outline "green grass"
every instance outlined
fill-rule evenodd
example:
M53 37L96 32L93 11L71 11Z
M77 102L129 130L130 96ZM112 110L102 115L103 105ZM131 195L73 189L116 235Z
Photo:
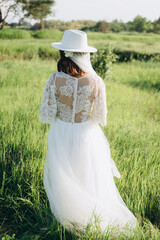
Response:
M47 198L43 185L43 169L45 158L47 151L47 141L49 125L44 125L40 123L40 107L44 86L49 75L56 70L56 63L53 61L44 61L37 59L29 61L8 60L1 62L0 69L1 74L0 79L1 92L0 97L1 104L0 125L1 148L0 153L1 158L0 163L0 232L0 236L16 234L11 239L21 240L38 239L65 239L69 240L74 239L113 239L110 234L103 237L98 228L93 231L89 228L77 238L75 235L67 232L59 225L51 214ZM128 208L137 216L139 223L139 228L135 231L135 236L127 239L133 239L138 240L143 239L147 240L151 239L160 240L160 232L158 228L160 227L159 179L160 165L159 161L160 157L160 97L159 93L160 63L146 62L148 63L134 62L133 63L113 64L113 75L110 81L106 81L108 116L108 125L103 130L110 144L112 157L121 173L121 179L115 179L118 189ZM118 239L126 239L123 235ZM10 240L7 236L3 240Z
M160 52L160 47L159 43L160 39L160 35L158 34L151 34L153 33L147 34L142 33L144 34L126 32L122 33L110 33L104 34L106 33L99 33L89 32L87 33L89 40L90 44L94 45L95 47L99 48L107 46L108 43L111 43L115 49L116 48L123 50L132 50L138 52L147 53L151 53Z
M31 38L31 34L30 31L23 30L17 29L12 30L14 29L4 29L0 31L0 39L27 39Z
M48 29L42 30L32 31L20 29L12 29L4 28L4 29L0 31L0 39L10 39L8 40L15 39L28 39L32 38L39 39L52 39L56 40L57 39L61 39L63 33L60 31L56 31L46 30Z
M36 39L26 40L28 39L23 40L16 39L12 40L1 40L0 49L0 60L13 59L23 59L28 60L32 59L39 58L39 57L43 59L43 54L45 58L52 58L57 59L55 58L59 56L59 51L55 49L52 47L51 46L52 41L51 40L39 39L41 40Z
M61 41L62 36L63 32L57 31L48 30L38 31L30 31L14 29L5 29L0 31L0 60L15 59L30 59L34 58L39 57L43 59L49 58L53 58L57 59L58 51L54 49L50 46L52 42L57 42ZM160 53L160 35L151 33L144 34L132 33L103 33L87 32L89 45L93 46L97 48L103 48L108 47L108 44L112 44L113 48L117 49L121 51L134 51L139 53L148 54Z

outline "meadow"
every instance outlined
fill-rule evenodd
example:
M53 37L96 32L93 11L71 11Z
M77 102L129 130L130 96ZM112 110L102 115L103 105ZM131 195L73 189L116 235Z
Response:
M0 60L11 59L24 59L29 60L38 57L42 59L51 59L53 58L57 60L58 56L58 51L50 47L52 42L57 42L61 41L62 35L63 33L59 31L46 30L40 31L34 31L32 32L24 30L5 29L2 31L0 31ZM116 52L124 52L129 51L141 54L156 54L160 55L160 34L146 33L138 34L134 32L128 33L106 33L108 34L102 33L88 32L88 43L92 46L98 48L104 48L108 47L108 43L112 45Z
M70 239L103 239L107 240L111 239L115 239L109 231L106 235L101 233L98 227L93 230L89 227L83 232L76 234L65 231L57 222L50 212L49 204L47 198L43 185L43 171L44 163L47 151L47 145L49 125L40 123L40 107L45 83L52 72L56 70L56 63L54 59L45 59L35 56L29 60L18 56L10 56L4 53L0 66L0 84L1 90L0 99L1 103L0 124L1 147L0 152L0 237L4 240L9 240L13 239L22 240L35 240L42 239L47 240ZM108 111L107 122L107 126L102 128L110 144L112 156L121 174L121 178L115 180L118 189L128 208L134 213L138 220L139 225L135 232L134 236L128 237L121 235L116 239L155 240L160 240L160 204L159 200L160 194L159 188L160 168L160 107L160 97L159 93L160 87L160 62L155 62L151 61L145 62L134 61L125 63L114 63L112 71L112 75L110 79L105 79L107 95L107 105ZM21 49L27 45L31 49L39 46L38 44L44 45L50 43L50 39L43 40L31 39L22 39L16 40L2 40L1 45L4 51L14 52L12 48L13 46ZM96 39L90 39L90 44L94 42L96 46ZM97 35L97 47L98 43L99 34ZM154 38L159 38L156 34Z

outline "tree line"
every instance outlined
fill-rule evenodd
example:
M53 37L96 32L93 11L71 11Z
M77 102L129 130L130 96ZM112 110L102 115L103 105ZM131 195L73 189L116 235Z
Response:
M129 21L125 23L122 21L114 20L111 22L101 21L97 22L94 26L84 27L83 30L87 30L101 32L111 32L109 31L115 32L128 31L145 32L149 33L150 32L156 33L160 33L160 18L152 22L146 18L139 15L132 20L134 21Z
M160 33L160 18L152 22L146 18L139 15L132 20L134 21L129 21L125 23L116 19L111 22L103 21L98 21L98 22L90 20L77 20L66 22L58 20L50 21L44 21L44 26L46 29L61 30L63 31L70 28L71 29L80 29L84 31L90 31L108 33L106 32L111 32L134 31L144 33L142 32L147 32L147 33L151 32L156 33ZM31 28L34 29L40 29L40 25L38 24L34 24L36 25Z
M59 21L60 20L54 21L47 21L45 20L48 15L54 15L53 7L55 3L55 0L38 0L40 1L34 0L0 0L0 29L2 29L7 22L8 13L12 12L16 17L23 15L19 19L19 24L13 22L10 24L12 27L16 25L22 25L22 26L26 23L26 19L33 19L38 21L34 26L31 26L31 29L42 29L44 28L58 30L65 30L71 28L75 28L80 29L86 31L104 32L104 33L112 31L113 32L129 31L146 32L160 33L160 17L154 21L149 20L146 18L139 15L134 18L133 21L124 22L116 19L111 22L103 21L95 22L97 21L86 21L80 20L67 22Z

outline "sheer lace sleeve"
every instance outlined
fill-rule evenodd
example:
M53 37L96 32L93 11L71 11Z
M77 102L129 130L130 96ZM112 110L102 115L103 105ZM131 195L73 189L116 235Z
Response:
M103 81L99 76L96 80L96 81L95 98L93 107L92 120L95 122L99 123L103 126L105 126L107 123L106 116L107 112L106 101L106 92L105 85Z
M56 79L55 74L51 74L47 82L46 83L44 90L43 96L40 109L40 122L43 123L47 123L51 124L53 121L56 115L57 111L57 106L55 94L56 88L55 81Z

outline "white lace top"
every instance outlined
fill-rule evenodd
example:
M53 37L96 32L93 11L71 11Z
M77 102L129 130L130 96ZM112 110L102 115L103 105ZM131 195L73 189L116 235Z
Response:
M43 123L52 123L55 118L56 117L66 122L77 123L88 121L90 118L94 123L99 123L103 126L107 125L106 124L106 116L107 112L106 105L106 96L105 85L102 79L98 76L91 76L91 74L87 74L84 76L79 78L73 77L65 73L61 72L56 72L51 75L46 83L42 100L40 111L40 121Z

